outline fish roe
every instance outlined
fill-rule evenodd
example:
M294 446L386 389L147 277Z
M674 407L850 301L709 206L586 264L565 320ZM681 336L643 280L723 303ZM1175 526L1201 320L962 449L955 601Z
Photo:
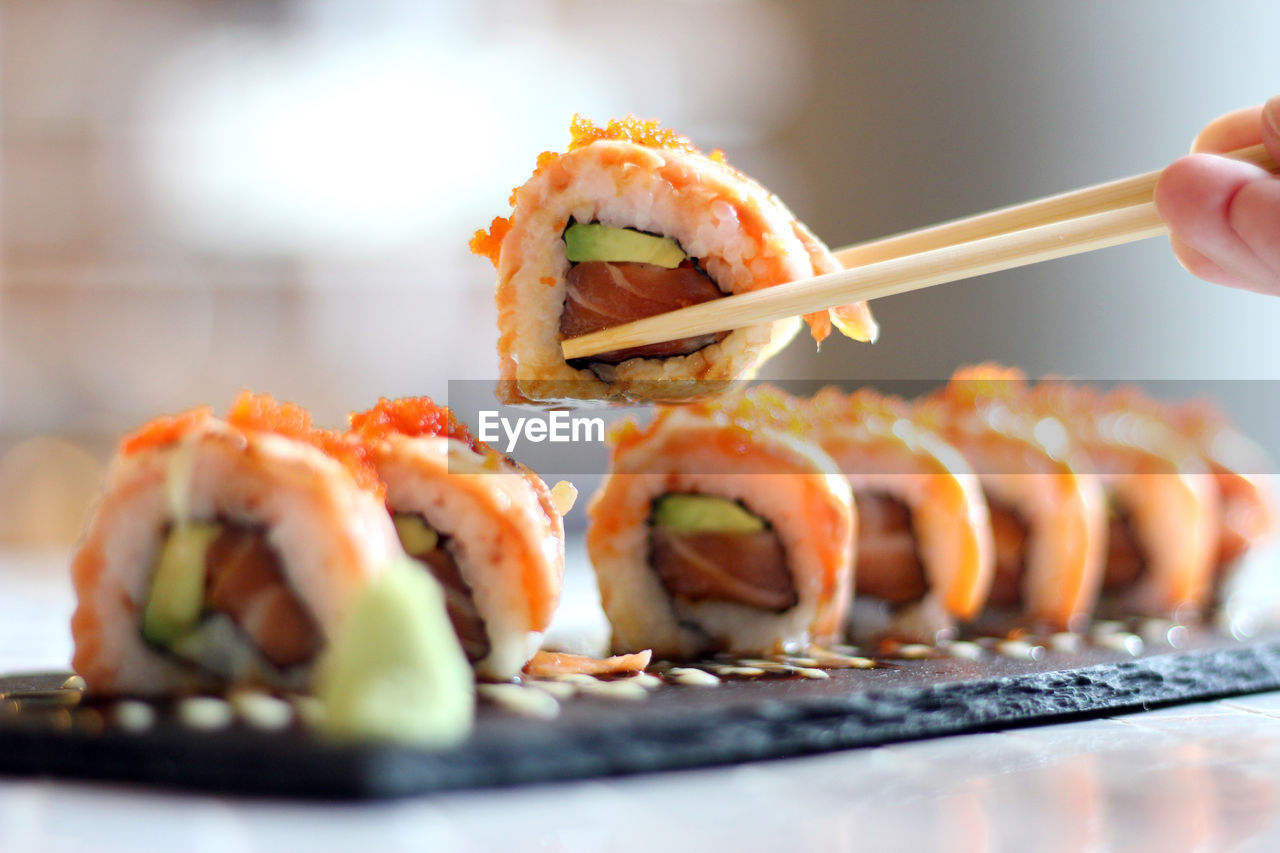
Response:
M488 258L496 268L499 263L502 242L511 228L511 222L509 218L503 217L494 217L488 230L480 229L475 232L469 244L472 253Z
M568 147L569 152L601 140L624 141L651 148L683 151L693 154L701 153L688 138L671 130L662 128L657 120L643 120L629 115L619 119L611 119L603 127L582 116L575 113L570 126L571 140Z
M437 404L431 398L423 396L393 399L382 398L368 411L350 414L351 432L363 448L390 435L402 435L408 437L445 437L462 442L482 457L485 469L494 473L513 472L524 478L536 492L541 507L549 518L559 518L554 498L544 481L530 469L476 438L466 425L457 420L448 407Z
M662 128L657 120L645 120L629 115L619 119L611 119L602 126L576 113L570 123L570 141L565 151L571 152L599 141L616 141L627 142L649 148L678 151L689 154L703 156L701 151L686 137L671 130ZM511 219L503 217L495 217L487 230L482 229L475 232L469 244L472 253L489 259L496 267L499 262L501 245L511 228ZM533 175L537 176L551 166L563 155L559 152L543 151L537 158ZM746 177L729 166L722 151L716 148L705 157L731 170L741 178ZM517 188L513 189L508 202L513 209L516 205Z
M751 435L763 428L781 432L804 439L810 435L811 426L801 402L775 387L765 384L719 398L674 406L657 406L652 420L645 426L631 420L620 421L609 430L608 439L615 449L615 454L644 441L658 432L666 421L680 411L695 413L723 426L731 428L741 433L749 443Z
M361 488L383 496L385 489L363 447L346 439L340 432L314 426L309 412L296 404L278 401L266 394L255 394L245 391L237 398L227 415L227 423L243 431L271 433L306 443L317 448L346 467Z
M472 435L467 426L459 422L448 408L435 403L431 398L423 396L393 399L381 398L373 408L350 416L351 429L365 441L374 441L396 434L412 437L446 437L461 441L477 452L490 449Z
M213 417L210 407L202 406L176 415L159 417L148 422L135 432L124 438L121 445L121 452L126 455L133 454L142 450L166 445L176 442L186 434Z

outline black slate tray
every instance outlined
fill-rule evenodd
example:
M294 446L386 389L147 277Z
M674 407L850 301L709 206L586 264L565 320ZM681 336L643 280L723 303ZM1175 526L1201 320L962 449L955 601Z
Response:
M136 733L103 722L111 717L93 703L77 703L60 688L68 673L0 677L0 773L108 780L255 795L332 799L393 797L445 790L517 785L727 764L1137 711L1153 707L1280 688L1280 636L1239 643L1207 635L1195 637L1192 649L1138 658L1094 647L1072 654L1050 652L1038 661L990 657L978 662L946 658L894 662L889 668L832 671L830 680L782 679L731 681L714 688L662 686L643 701L625 702L582 696L566 701L557 720L536 720L516 716L496 706L481 705L475 734L460 748L440 753L383 744L346 745L327 742L298 727L273 734L238 723L213 733L189 729L161 705L155 726Z

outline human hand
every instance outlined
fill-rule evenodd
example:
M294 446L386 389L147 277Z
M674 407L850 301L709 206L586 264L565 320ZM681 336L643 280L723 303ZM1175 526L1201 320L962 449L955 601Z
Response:
M1212 154L1263 143L1274 162L1280 162L1280 94L1261 107L1251 107L1223 115L1206 126L1192 146L1193 153L1172 163L1163 171L1155 190L1155 202L1160 215L1170 227L1171 241L1178 260L1193 274L1208 281L1280 296L1280 178L1256 166Z

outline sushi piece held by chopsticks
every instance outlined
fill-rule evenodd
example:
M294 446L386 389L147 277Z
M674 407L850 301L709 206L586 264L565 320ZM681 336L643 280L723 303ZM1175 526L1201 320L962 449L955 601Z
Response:
M499 397L505 402L549 402L570 399L678 400L722 392L726 381L752 377L761 364L794 337L800 322L794 314L763 322L722 324L694 335L670 335L642 346L601 347L575 356L561 352L562 340L692 305L714 306L729 295L756 292L841 269L829 251L774 195L726 163L718 151L704 156L690 141L651 122L629 118L599 126L575 117L568 151L543 154L531 179L513 192L511 217L498 217L471 242L473 250L490 258L497 268L500 374ZM827 337L833 325L856 340L874 340L878 330L865 304L809 312L805 318L816 341Z

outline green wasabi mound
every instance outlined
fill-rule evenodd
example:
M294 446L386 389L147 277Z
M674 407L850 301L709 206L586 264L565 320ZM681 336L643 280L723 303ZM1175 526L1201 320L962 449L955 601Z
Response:
M688 257L674 239L652 235L631 229L612 227L596 223L584 224L575 223L568 228L564 235L567 259L571 262L602 261L619 263L624 262L648 263L670 269L678 267Z
M447 615L442 587L414 561L401 555L362 594L322 655L316 693L323 709L318 723L323 732L342 739L382 739L439 749L464 741L472 726L475 697L474 676Z
M723 498L696 494L682 494L673 493L664 496L655 502L651 519L653 524L680 533L718 532L733 533L751 533L766 530L765 522L735 501Z
M221 525L214 523L190 522L172 527L163 543L142 620L142 634L147 641L158 646L168 647L191 631L198 622L203 609L206 574L206 555L209 547L222 530Z

